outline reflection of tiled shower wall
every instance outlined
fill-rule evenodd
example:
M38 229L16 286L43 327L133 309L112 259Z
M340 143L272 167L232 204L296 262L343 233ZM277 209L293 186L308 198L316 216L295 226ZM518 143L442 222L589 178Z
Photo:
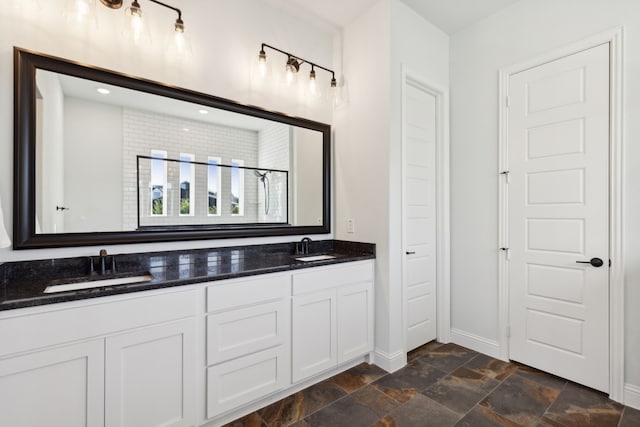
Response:
M290 159L290 126L280 123L273 122L267 127L260 131L258 135L258 164L266 170L270 168L289 171ZM291 211L287 220L287 201L290 200L286 193L287 188L284 174L276 173L269 174L270 193L269 214L265 215L265 205L264 190L261 182L258 182L258 198L259 202L258 211L258 216L262 222L283 222L287 221L291 222L292 215ZM291 187L289 183L289 195L291 192ZM291 181L291 175L288 180Z
M179 159L180 153L187 153L195 155L195 161L207 163L209 156L222 158L221 163L230 165L232 159L245 160L245 166L254 167L257 163L257 132L253 131L192 121L175 117L129 109L123 109L123 169L124 179L123 222L124 230L134 230L137 226L136 155L151 155L151 150L165 150L169 159ZM245 191L244 216L231 216L231 181L230 168L222 168L221 181L221 196L218 201L220 216L208 216L207 166L195 165L195 185L194 216L179 216L179 163L167 162L168 187L165 191L166 216L148 216L151 202L142 203L142 215L147 215L143 225L208 224L247 222L257 222L258 215L257 183L252 171L245 171L244 187ZM141 189L148 189L148 182L142 182Z

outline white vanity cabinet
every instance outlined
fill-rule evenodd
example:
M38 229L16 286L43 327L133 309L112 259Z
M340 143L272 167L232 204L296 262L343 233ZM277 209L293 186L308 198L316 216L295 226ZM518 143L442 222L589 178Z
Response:
M207 307L208 313L206 321L207 339L207 399L206 408L207 418L211 418L283 389L290 385L290 339L290 313L289 306L291 281L289 273L278 273L259 276L215 282L207 290Z
M373 260L363 260L196 284L22 309L0 311L0 427L160 427L219 426L358 363L373 350Z
M195 353L195 319L197 295L194 290L133 294L123 297L112 297L3 312L0 323L0 425L15 427L90 427L97 426L116 427L193 426L196 420Z
M7 359L0 360L0 425L16 427L47 426L59 427L104 427L104 340L90 341L33 352Z
M195 375L195 319L189 318L160 325L143 328L131 332L105 338L105 427L165 426L180 427L191 427L194 422L196 396Z
M293 274L292 323L292 379L294 383L306 379L352 359L365 355L373 350L373 261L368 261L340 264L297 272Z

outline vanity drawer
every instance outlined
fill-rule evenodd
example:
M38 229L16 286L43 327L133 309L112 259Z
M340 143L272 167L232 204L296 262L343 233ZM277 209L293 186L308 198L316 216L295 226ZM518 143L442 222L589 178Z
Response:
M290 274L277 274L272 275L254 276L250 278L246 278L226 280L222 281L207 288L207 312L213 312L232 309L237 307L246 306L259 303L281 299L290 296Z
M234 409L287 387L290 383L290 359L287 345L270 349L211 367L207 368L207 399L206 406L207 418L213 418L227 411Z
M288 336L289 300L283 299L276 301L207 315L207 365L214 365L232 359L284 344Z
M368 260L350 263L345 263L337 265L317 268L299 272L293 273L293 295L297 295L310 292L356 283L373 281L374 274L373 267L373 261Z

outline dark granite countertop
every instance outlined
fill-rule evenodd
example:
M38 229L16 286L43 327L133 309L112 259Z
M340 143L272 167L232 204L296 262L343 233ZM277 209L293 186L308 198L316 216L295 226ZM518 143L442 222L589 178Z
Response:
M289 243L173 251L114 255L117 274L90 274L90 258L86 257L10 262L0 265L0 311L70 301L184 285L247 276L299 269L375 258L375 244L332 240L310 242L308 256L323 254L334 255L334 259L306 262L295 259L296 242ZM91 280L149 273L154 279L146 282L48 294L43 293L46 287L52 284ZM112 255L108 254L109 263Z

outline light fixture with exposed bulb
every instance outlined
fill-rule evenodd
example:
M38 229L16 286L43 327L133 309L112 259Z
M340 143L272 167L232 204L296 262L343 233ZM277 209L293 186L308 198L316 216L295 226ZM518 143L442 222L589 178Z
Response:
M123 33L132 40L134 44L138 44L151 41L147 23L143 19L142 7L138 0L133 0L125 11L125 17L126 21ZM184 54L191 53L191 46L185 34L185 26L182 16L181 10L163 2L156 0L147 0L150 2L174 11L178 15L171 30L171 37L168 43L168 49L170 53ZM93 17L95 20L95 6L96 0L67 0L67 6L65 11L70 22L81 22ZM122 8L124 0L100 0L101 4L110 9L116 10Z
M260 73L263 77L266 72L267 56L265 51L265 47L271 49L287 56L287 60L285 64L286 83L291 85L296 75L299 71L301 66L306 63L311 66L309 88L310 93L317 94L316 67L332 74L331 83L331 87L333 88L337 86L337 82L335 78L335 74L333 70L329 69L290 53L264 43L262 42L258 57L258 64Z

